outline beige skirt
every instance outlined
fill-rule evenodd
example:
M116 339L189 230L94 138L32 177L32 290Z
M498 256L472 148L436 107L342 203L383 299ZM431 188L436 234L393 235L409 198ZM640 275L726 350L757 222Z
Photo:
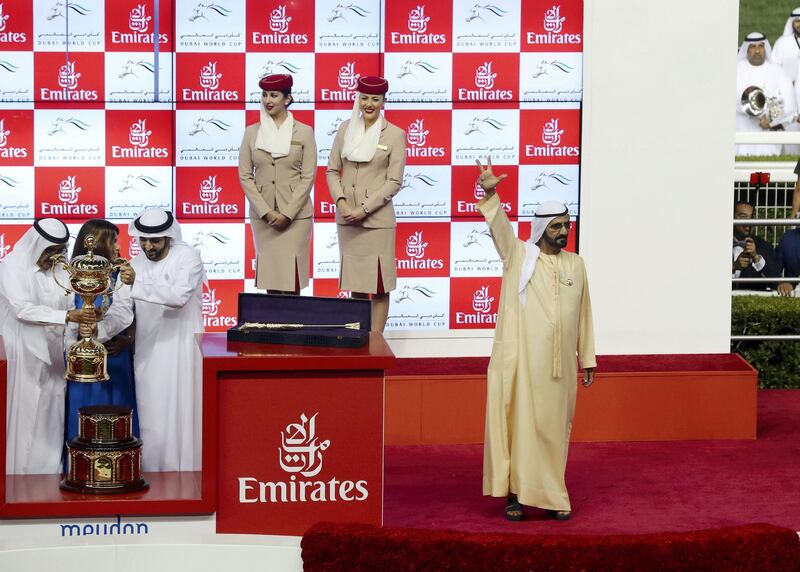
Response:
M349 225L337 225L341 264L339 285L340 289L353 292L374 294L380 291L387 292L394 290L396 286L395 243L396 228L367 228ZM379 266L382 284L379 288Z
M296 219L283 231L278 231L261 219L251 216L251 225L257 257L256 270L256 288L294 292L297 281L301 290L309 283L309 249L313 223L312 218Z

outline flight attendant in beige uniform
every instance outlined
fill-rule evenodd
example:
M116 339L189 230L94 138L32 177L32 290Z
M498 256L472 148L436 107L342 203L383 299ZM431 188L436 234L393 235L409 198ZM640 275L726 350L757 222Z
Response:
M247 127L240 149L239 162L239 173L241 184L250 204L250 221L257 255L256 286L272 293L297 293L309 283L309 248L312 231L313 206L310 197L317 161L317 150L312 128L294 119L288 108L292 101L291 90L293 83L292 76L285 74L265 76L259 83L262 93L262 105L260 109L260 122Z
M382 115L388 83L384 78L368 76L359 78L356 97L351 118L340 126L333 145L327 169L327 181L332 198L336 205L336 218L341 259L340 276L340 289L351 291L354 298L368 298L372 294L372 331L383 331L388 317L389 293L396 285L395 248L396 221L392 198L400 189L404 173L406 137L403 130L388 122Z

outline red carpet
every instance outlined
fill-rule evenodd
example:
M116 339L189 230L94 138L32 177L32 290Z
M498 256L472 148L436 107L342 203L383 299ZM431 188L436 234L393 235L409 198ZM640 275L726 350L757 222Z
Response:
M503 500L481 496L482 445L387 447L385 457L385 526L480 532L623 534L688 531L753 523L767 523L800 530L800 390L763 390L759 392L758 440L752 441L714 441L572 444L566 476L573 508L572 521L555 522L536 509L528 509L529 520L519 523L506 522L502 515Z

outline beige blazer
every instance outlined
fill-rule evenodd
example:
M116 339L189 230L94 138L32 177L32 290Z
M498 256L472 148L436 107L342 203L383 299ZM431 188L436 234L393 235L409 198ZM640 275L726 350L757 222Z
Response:
M392 228L396 226L396 221L392 198L401 188L406 158L406 136L403 130L381 118L382 124L378 147L372 161L357 163L341 158L344 136L350 120L341 124L334 141L327 168L327 183L334 204L341 197L345 198L350 209L365 207L370 212L360 225L366 228ZM338 211L335 218L338 224L344 224Z
M314 181L317 162L317 150L312 127L294 120L292 137L289 155L276 159L270 154L255 147L256 138L260 123L256 123L247 127L241 144L239 156L239 174L241 185L252 207L259 219L274 209L293 220L313 217L313 210L310 194Z

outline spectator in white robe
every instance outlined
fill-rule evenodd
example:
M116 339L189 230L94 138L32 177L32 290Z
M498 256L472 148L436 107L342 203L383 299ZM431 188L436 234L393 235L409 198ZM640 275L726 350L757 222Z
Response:
M776 41L771 53L770 62L780 65L789 78L793 83L796 81L800 62L800 7L793 10L787 19L782 35Z
M738 56L736 98L736 132L753 132L785 129L793 124L797 113L794 90L790 80L780 66L769 62L771 51L769 42L763 34L755 32L748 35L740 48ZM742 107L741 98L746 89L753 86L762 89L768 98L775 98L781 107L778 117L771 123L766 112L758 117L747 114ZM781 144L737 144L736 154L756 156L779 155L782 148Z
M65 389L64 334L67 321L90 323L96 322L93 309L74 310L74 296L65 296L65 291L54 281L54 272L63 285L68 283L68 276L61 267L53 268L53 256L66 253L69 233L65 224L58 219L46 218L35 221L0 265L0 329L7 357L7 411L6 474L56 474L60 472L64 437L64 409Z
M202 360L199 336L203 332L202 293L206 275L201 257L197 249L182 241L180 226L171 213L157 208L148 208L129 224L129 236L137 237L142 251L120 273L120 278L127 286L120 289L104 320L99 325L99 337L103 341L132 322L135 312L136 328L134 363L137 404L142 442L142 467L144 471L196 471L201 469Z

